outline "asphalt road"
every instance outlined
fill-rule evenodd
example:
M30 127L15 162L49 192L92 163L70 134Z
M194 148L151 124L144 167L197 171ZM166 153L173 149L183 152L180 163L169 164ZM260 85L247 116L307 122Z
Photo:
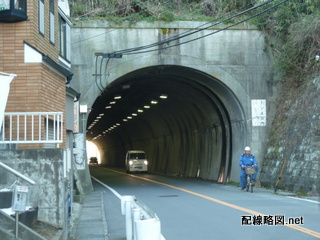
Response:
M241 190L237 187L196 180L152 174L126 174L122 169L111 169L91 167L91 175L123 195L133 195L143 202L157 214L161 221L162 235L168 240L217 240L250 239L264 240L277 239L303 240L320 239L320 208L319 203L273 194L273 191L260 188L255 188L252 194ZM124 218L120 213L120 200L110 191L106 188L106 213L110 236L110 240L120 240L125 239L125 231ZM243 216L253 219L257 215L257 221L246 226L242 225ZM281 224L282 215L287 223L290 217L299 224ZM272 225L265 224L264 215L270 216ZM275 216L279 216L279 225L275 225ZM102 188L102 186L95 183L96 187ZM262 215L262 222L258 221Z

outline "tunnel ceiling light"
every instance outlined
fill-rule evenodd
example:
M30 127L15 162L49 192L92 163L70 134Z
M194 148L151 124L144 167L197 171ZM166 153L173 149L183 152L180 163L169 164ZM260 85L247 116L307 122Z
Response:
M125 122L129 121L127 119L123 119L124 123Z
M152 99L151 104L157 104L159 102L155 100L153 100Z
M131 86L129 85L124 85L123 84L122 89L130 89Z
M110 104L115 104L116 102L117 101L114 101L110 102Z
M98 116L97 119L101 119L101 116Z
M115 96L114 99L119 99L123 98L119 95L117 96Z
M149 109L151 107L149 105L145 105L144 108Z
M138 112L141 113L144 111L142 109L138 109Z
M100 114L98 115L100 116L104 116L106 114L102 113Z
M120 123L116 123L117 126L120 126Z
M109 105L104 108L109 109L112 107Z
M132 113L132 116L137 116L137 113Z
M159 98L163 99L167 99L169 97L165 94L163 94L159 96L161 97Z
M132 119L132 117L130 116L128 116L127 119Z

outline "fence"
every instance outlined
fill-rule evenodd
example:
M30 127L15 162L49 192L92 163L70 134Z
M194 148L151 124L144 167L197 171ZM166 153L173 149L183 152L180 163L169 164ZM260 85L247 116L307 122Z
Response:
M5 113L2 126L0 126L0 144L9 144L7 143L16 144L44 143L57 144L63 142L63 112L23 112L17 113L11 112L13 113Z

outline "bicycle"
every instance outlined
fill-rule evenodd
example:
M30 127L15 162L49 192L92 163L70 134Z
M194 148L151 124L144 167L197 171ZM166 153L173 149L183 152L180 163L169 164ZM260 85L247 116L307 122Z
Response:
M252 178L252 175L256 174L256 171L255 166L247 166L245 167L246 179L246 191L248 192L250 188L251 193L253 193L253 189L254 185Z

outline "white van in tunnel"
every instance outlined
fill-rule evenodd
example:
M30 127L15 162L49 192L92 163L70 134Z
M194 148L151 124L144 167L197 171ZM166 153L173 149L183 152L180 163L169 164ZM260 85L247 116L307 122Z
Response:
M136 171L143 172L147 172L148 170L148 163L146 155L144 151L136 150L131 150L127 152L125 161L127 173L130 173Z

